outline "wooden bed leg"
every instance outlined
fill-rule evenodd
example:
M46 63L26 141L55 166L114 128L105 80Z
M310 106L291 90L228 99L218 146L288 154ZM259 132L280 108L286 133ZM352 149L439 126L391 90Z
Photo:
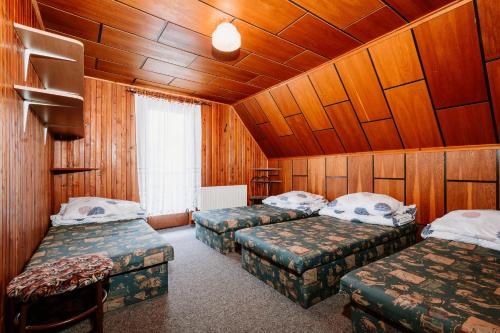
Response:
M98 333L103 333L103 295L104 297L103 288L103 283L104 282L100 281L96 284L96 300L97 308L94 317L94 330Z

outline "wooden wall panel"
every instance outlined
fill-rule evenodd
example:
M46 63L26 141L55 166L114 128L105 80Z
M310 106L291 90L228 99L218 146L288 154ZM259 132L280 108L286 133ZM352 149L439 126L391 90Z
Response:
M306 120L302 114L291 116L286 118L289 125L292 130L299 141L302 145L307 155L318 155L323 154L321 147L318 143Z
M306 159L296 159L292 160L293 165L292 166L292 174L295 176L307 176L308 174L308 160Z
M437 108L449 107L487 100L487 95L477 31L475 23L474 8L472 3L468 3L422 24L414 29L420 54L434 103Z
M405 178L405 154L378 154L374 156L374 177L379 178Z
M321 194L319 195L326 196L325 171L325 157L321 158L313 158L308 160L308 191L314 193Z
M358 156L349 156L348 159L348 193L359 192L373 192L373 156L369 155L360 155Z
M281 112L285 117L301 113L300 109L294 99L289 89L286 85L284 85L271 89L270 92L274 99L277 105Z
M309 74L309 77L321 101L324 106L348 100L348 98L340 80L340 78L337 72L335 67L331 65L327 65Z
M446 156L447 160L446 167L447 180L458 180L481 181L496 181L497 173L497 150L490 150L462 151L447 152Z
M404 189L405 184L404 180L392 179L374 179L374 192L377 193L388 195L402 202L405 202L405 187Z
M348 185L347 178L342 178L326 177L326 193L325 198L330 201L332 201L339 197L348 193Z
M48 135L46 145L43 139L43 125L33 113L29 111L26 130L23 132L23 104L13 88L13 84L42 87L41 83L30 65L28 73L28 79L24 81L23 68L23 45L17 38L12 23L15 22L40 29L31 0L18 0L16 1L3 1L0 5L0 37L2 46L0 50L0 215L0 332L6 331L4 325L7 320L5 316L6 304L6 286L12 278L19 274L45 235L49 225L49 218L51 211L51 193L52 189L50 174L53 141L52 136Z
M492 106L494 111L495 123L497 129L497 133L500 126L500 59L493 61L487 63L487 70L490 88L491 96L491 100Z
M273 99L269 92L264 92L264 93L257 95L256 99L259 104L269 120L271 124L274 128L279 136L284 136L293 134L290 128L284 118Z
M327 106L325 109L344 146L344 147L347 152L358 152L371 150L363 130L359 122L350 102L346 101L338 104Z
M297 191L308 191L308 177L306 176L293 176L292 186L292 190Z
M500 35L498 32L498 23L500 20L500 7L496 0L478 0L477 5L479 16L484 52L485 60L491 60L500 57Z
M348 169L347 164L347 157L345 156L328 156L330 157L326 157L326 174L325 172L326 177L347 177L348 172L347 169Z
M448 182L447 187L447 211L462 209L497 209L497 205L496 184L494 183L457 182Z
M372 150L388 150L399 149L403 148L399 134L393 120L391 119L385 119L387 120L382 120L364 123L362 125L367 138Z

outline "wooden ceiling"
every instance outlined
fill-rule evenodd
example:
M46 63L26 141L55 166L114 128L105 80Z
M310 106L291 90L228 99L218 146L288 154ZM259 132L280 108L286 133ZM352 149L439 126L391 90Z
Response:
M447 0L271 0L114 0L37 0L46 30L72 36L81 40L85 46L85 71L86 75L132 84L166 88L226 103L232 103L304 72L405 24L452 1ZM212 54L210 35L218 24L225 21L232 21L242 35L242 49L238 58L231 61L216 60ZM381 109L377 112L388 112Z
M499 143L498 136L500 128L500 32L498 24L500 17L500 7L497 0L478 0L460 3L406 29L394 33L378 41L307 73L234 104L235 109L268 157L278 157L348 153L354 152ZM349 12L341 16L346 22L334 21L341 26L350 23ZM393 8L411 1L393 2ZM335 20L335 15L322 17L330 21ZM318 7L324 1L316 1Z

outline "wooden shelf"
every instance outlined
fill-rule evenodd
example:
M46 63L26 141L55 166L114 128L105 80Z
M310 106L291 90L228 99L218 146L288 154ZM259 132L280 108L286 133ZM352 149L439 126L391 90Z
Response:
M252 170L257 171L270 172L275 171L279 171L282 169L280 168L255 168Z
M282 183L282 181L280 180L261 180L256 179L252 180L252 182L257 183Z
M80 41L52 33L25 26L14 22L14 27L18 36L25 48L25 80L27 71L28 63L31 62L46 89L51 89L65 91L83 96L84 89L83 84L84 68L83 64L84 56L84 49L83 45Z
M68 173L83 172L88 171L99 170L99 168L51 168L50 171L54 174L63 174Z

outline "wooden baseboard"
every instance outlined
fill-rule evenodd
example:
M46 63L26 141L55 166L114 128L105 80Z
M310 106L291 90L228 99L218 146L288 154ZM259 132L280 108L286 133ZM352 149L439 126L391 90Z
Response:
M148 217L148 222L155 230L162 229L176 227L190 224L190 213L181 213L177 214L174 214L155 216Z

